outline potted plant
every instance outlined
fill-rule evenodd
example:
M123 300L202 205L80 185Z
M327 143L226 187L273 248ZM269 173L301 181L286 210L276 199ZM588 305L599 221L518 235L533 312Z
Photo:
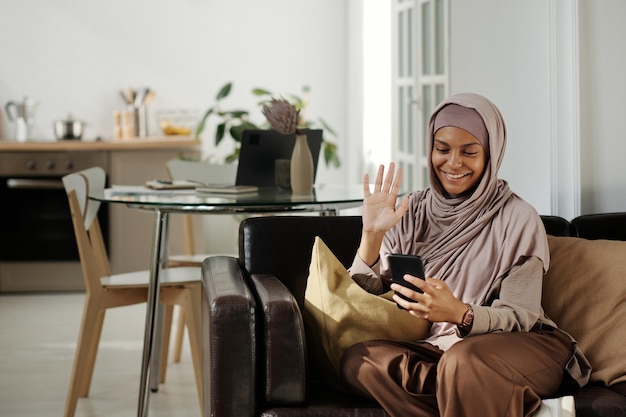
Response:
M214 141L215 145L219 145L227 134L236 142L235 150L225 158L226 163L238 160L241 139L244 129L266 129L270 127L267 121L257 124L250 120L250 111L238 109L232 110L223 110L222 101L231 94L232 86L232 81L222 86L215 98L215 104L206 111L197 126L194 137L198 139L204 130L208 119L212 116L219 119L215 133ZM323 137L322 146L324 161L327 166L336 168L340 166L340 161L337 151L337 146L335 142L328 139L329 136L336 140L337 136L335 131L320 117L316 121L306 120L303 116L307 103L305 97L310 91L309 86L303 86L301 95L288 94L285 99L295 106L300 115L298 123L299 127L305 129L323 128ZM254 88L251 93L259 99L258 104L260 109L275 97L269 90L261 88Z

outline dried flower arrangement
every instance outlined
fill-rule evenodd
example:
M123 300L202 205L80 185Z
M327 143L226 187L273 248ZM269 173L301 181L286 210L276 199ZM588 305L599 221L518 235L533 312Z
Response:
M250 112L246 110L224 110L221 106L222 100L229 96L232 89L232 83L230 82L221 87L215 99L215 104L206 111L196 128L195 138L199 139L206 126L208 119L212 116L218 117L219 121L216 128L214 140L215 145L219 145L227 133L236 143L234 151L226 157L226 162L237 161L239 154L239 147L244 129L263 129L269 127L267 122L256 124L250 120ZM335 142L328 140L329 136L337 138L335 131L321 118L317 118L317 123L313 121L304 119L303 112L308 102L304 98L310 91L309 86L303 86L301 96L291 94L287 95L290 100L283 100L289 103L297 111L296 124L297 128L322 128L324 137L322 144L324 161L327 166L336 168L341 165ZM270 91L260 88L252 89L252 94L260 98L259 105L262 109L263 105L271 104L274 96Z
M274 98L268 103L263 105L262 112L272 128L282 134L286 135L295 133L298 134L299 111L291 104L283 98L279 99Z

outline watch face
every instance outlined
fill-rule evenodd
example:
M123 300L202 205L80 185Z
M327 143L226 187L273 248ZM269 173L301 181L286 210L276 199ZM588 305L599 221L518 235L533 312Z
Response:
M462 322L462 327L467 327L471 325L473 321L474 314L473 309L472 307L468 305L468 308L463 317Z

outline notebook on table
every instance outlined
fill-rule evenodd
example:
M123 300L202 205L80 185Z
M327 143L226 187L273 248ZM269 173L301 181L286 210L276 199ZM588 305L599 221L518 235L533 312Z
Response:
M278 188L275 174L276 170L276 160L284 159L290 160L295 142L295 134L285 135L273 130L244 130L242 137L235 184L212 184L195 189L200 192L238 194ZM316 176L322 141L322 129L304 129L300 132L306 136L312 154L314 169L314 182Z

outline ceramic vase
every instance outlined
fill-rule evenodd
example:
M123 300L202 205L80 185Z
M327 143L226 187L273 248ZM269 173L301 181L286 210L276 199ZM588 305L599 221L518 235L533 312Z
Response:
M308 194L312 193L313 183L313 161L311 152L308 143L306 135L301 135L297 134L295 143L291 158L290 169L290 180L292 192L295 194Z

